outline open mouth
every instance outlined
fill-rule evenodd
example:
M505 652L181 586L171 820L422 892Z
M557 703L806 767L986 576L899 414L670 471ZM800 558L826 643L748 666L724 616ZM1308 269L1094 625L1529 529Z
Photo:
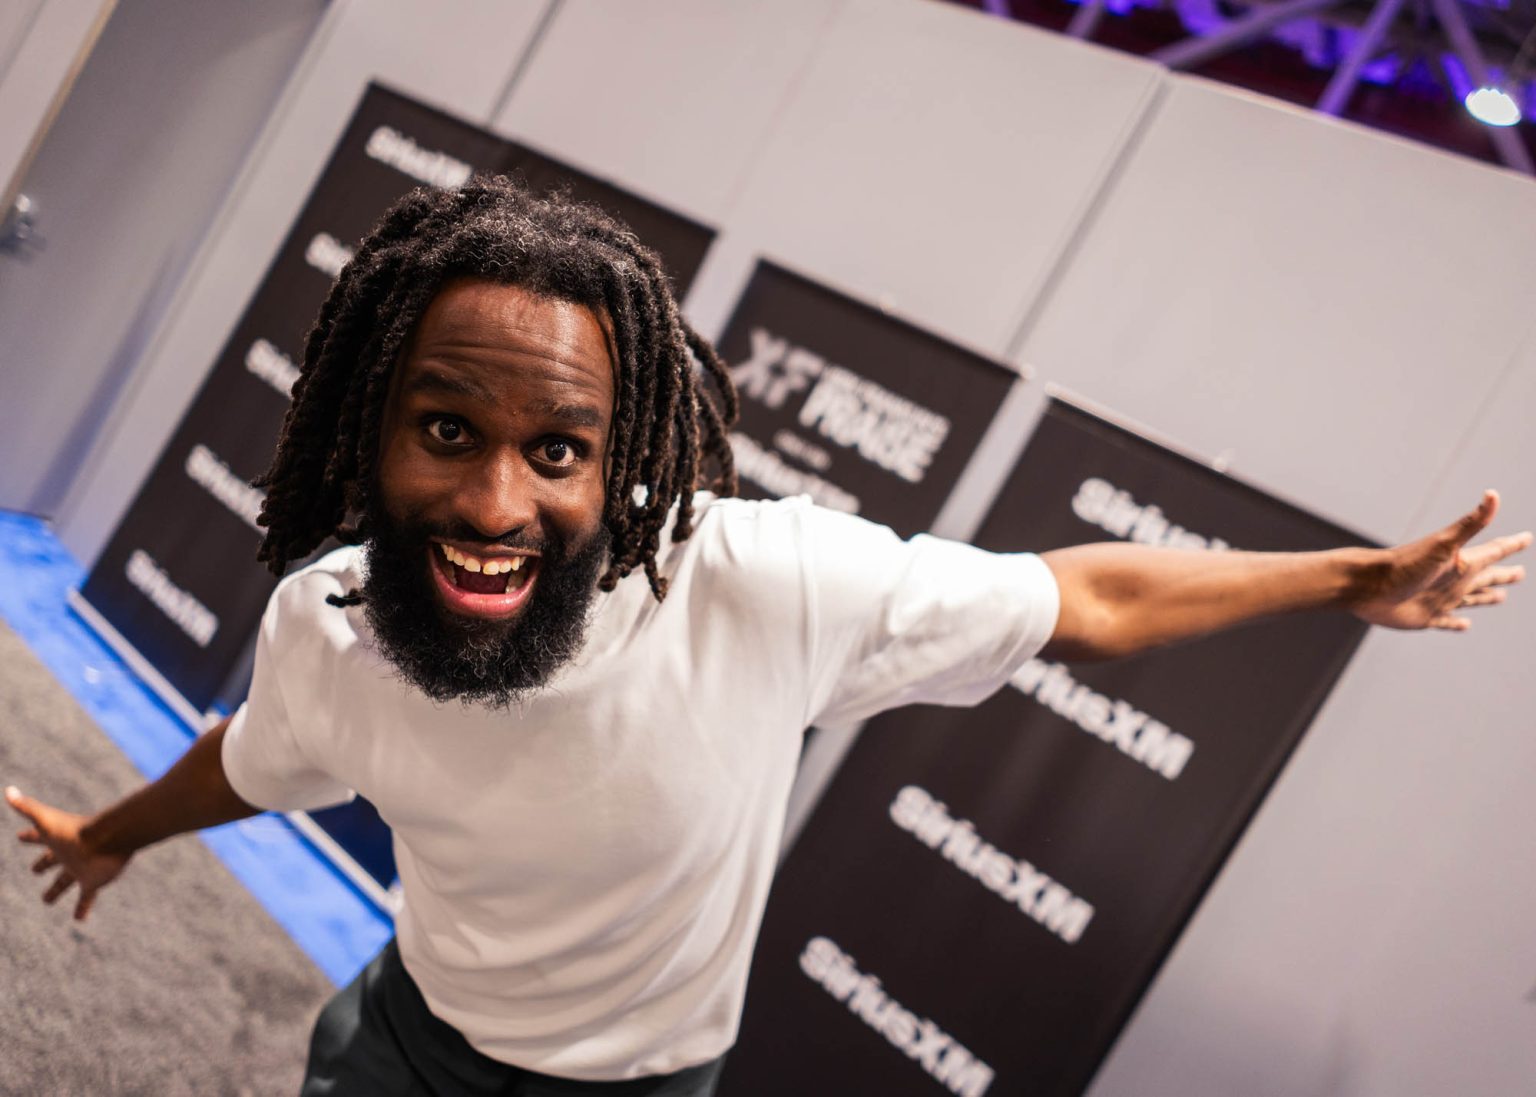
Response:
M519 610L533 588L539 568L539 557L516 555L476 556L440 542L433 542L429 550L433 575L440 595L451 611L473 616L491 618L511 616Z

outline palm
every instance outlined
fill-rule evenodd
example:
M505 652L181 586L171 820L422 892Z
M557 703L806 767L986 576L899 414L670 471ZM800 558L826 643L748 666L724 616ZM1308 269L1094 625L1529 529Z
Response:
M97 851L82 839L82 831L89 817L59 810L8 790L7 800L13 808L33 824L17 834L20 842L45 847L32 866L34 873L42 874L52 869L59 870L42 897L46 903L55 903L70 887L78 885L79 891L74 915L82 921L87 915L99 890L118 876L127 864L131 856Z
M1436 628L1463 632L1472 622L1458 613L1463 609L1500 603L1506 598L1502 587L1523 579L1524 569L1519 566L1500 566L1500 562L1531 544L1529 532L1498 538L1470 547L1470 539L1489 525L1498 509L1498 495L1488 491L1477 508L1446 528L1411 543L1388 550L1388 559L1374 583L1352 606L1356 615L1369 623L1400 629Z

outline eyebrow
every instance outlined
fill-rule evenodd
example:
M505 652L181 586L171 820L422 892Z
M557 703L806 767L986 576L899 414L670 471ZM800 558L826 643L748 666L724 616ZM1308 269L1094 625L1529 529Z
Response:
M406 392L435 392L461 396L489 403L492 399L492 393L478 382L466 377L429 370L420 370L411 377L406 386Z
M531 405L532 410L539 414L552 417L569 427L583 427L598 429L604 427L604 417L598 409L590 405L584 404L565 403L559 401L547 400L535 402Z
M435 392L459 396L489 404L496 399L491 390L469 377L424 369L413 374L406 386L406 392ZM582 427L600 430L604 425L604 416L599 409L589 404L564 402L558 400L547 399L532 402L529 407L534 413L558 420L562 425L573 428Z

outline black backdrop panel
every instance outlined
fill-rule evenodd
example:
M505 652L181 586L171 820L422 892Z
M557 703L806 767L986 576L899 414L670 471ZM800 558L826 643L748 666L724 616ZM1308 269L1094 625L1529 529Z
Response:
M350 248L392 202L421 181L395 165L409 162L420 172L445 172L462 179L470 168L496 167L504 147L497 138L376 86L367 92L303 209L181 423L85 583L81 593L195 708L204 708L215 698L261 615L276 580L253 560L261 535L253 520L261 495L245 486L268 466L287 406L293 371L302 358L304 338ZM196 626L209 620L196 610L200 605L218 625L204 645Z
M640 240L659 254L680 300L686 295L713 240L712 230L610 184L526 147L509 143L501 170L524 181L530 188L542 193L561 190L580 201L600 207L626 224Z
M621 217L661 256L680 292L685 291L713 237L710 230L614 187L379 86L370 87L199 393L82 588L82 597L198 711L209 707L243 656L277 579L253 560L261 535L254 522L261 495L247 484L267 467L282 423L307 332L350 250L391 203L418 184L455 187L476 170L512 171L541 193L560 187ZM379 883L387 887L395 873L388 832L366 800L314 813L315 820Z
M860 514L908 536L929 529L1016 376L1008 369L767 262L758 263L720 342L720 353L730 365L741 396L741 419L732 437L744 497L767 498L806 493L823 505Z
M791 1093L992 1093L1050 1095L1081 1092L1357 645L1365 629L1344 615L1307 614L1261 623L1140 657L1070 668L1037 658L997 695L974 710L910 707L874 719L857 741L779 875L753 969L742 1039L727 1069L722 1097ZM1361 543L1361 538L1066 404L1053 401L976 540L988 549L1038 551L1116 537L1192 545L1217 541L1244 549L1306 550Z
M524 174L531 186L545 190L568 184L576 197L593 199L644 229L643 239L660 253L684 290L712 237L709 229L379 86L371 86L208 378L90 575L81 593L194 707L204 708L214 699L253 630L276 581L253 561L260 534L253 522L260 495L244 485L266 468L285 412L294 369L302 359L304 337L351 247L394 200L420 183L455 186L473 170L510 170Z

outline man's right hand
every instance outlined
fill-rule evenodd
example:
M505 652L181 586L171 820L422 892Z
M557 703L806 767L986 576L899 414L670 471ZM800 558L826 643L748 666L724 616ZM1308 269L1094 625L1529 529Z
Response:
M90 817L60 810L26 796L13 787L5 790L6 803L33 824L16 835L22 843L45 847L32 867L34 873L43 874L54 868L59 870L43 895L44 903L53 904L73 886L78 885L79 891L74 910L74 919L83 921L88 915L98 892L121 873L132 855L107 852L94 847L83 833Z

